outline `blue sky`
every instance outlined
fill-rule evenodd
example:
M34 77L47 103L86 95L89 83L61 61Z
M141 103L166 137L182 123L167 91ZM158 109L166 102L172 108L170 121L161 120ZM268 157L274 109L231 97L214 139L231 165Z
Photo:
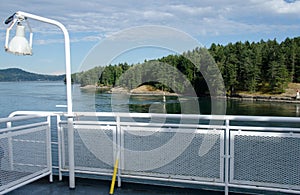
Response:
M199 44L208 47L213 43L225 44L238 41L257 41L271 39L283 40L287 37L295 37L300 35L300 1L294 0L247 0L243 1L237 0L194 0L186 1L180 0L141 1L125 0L121 1L113 0L62 0L58 1L48 0L29 0L25 1L17 0L13 1L0 1L0 21L4 21L9 16L18 10L23 11L57 20L64 24L69 31L71 40L72 71L76 72L80 70L83 61L91 49L111 36L130 28L146 25L156 25L173 28L185 33L197 40ZM33 56L16 56L4 52L4 49L0 50L0 69L16 67L29 71L38 73L55 74L65 73L63 35L57 27L35 21L29 20L34 33ZM126 61L132 63L141 62L145 59L157 58L172 52L166 50L146 48L125 53L111 62ZM4 46L6 25L1 22L0 29L0 43ZM96 61L94 65L106 65ZM174 42L178 41L174 37Z

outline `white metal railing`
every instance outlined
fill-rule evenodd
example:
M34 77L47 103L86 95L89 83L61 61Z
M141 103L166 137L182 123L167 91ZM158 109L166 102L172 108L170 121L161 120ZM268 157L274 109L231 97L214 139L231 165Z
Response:
M163 114L137 113L99 113L75 112L73 121L74 133L75 173L82 173L91 175L112 175L114 160L119 159L118 183L120 187L122 178L134 178L168 182L168 181L192 184L199 184L223 187L226 195L231 188L242 188L258 190L278 191L292 193L300 193L300 118L294 117L231 116ZM68 131L67 118L62 113L28 112L18 112L19 115L34 114L46 114L57 117L57 127L58 161L60 179L63 172L68 172Z
M1 128L0 129L0 194L4 194L17 188L27 184L45 176L50 175L50 181L52 181L52 163L51 146L50 123L50 117L48 116L26 115L28 116L17 116L0 119Z
M75 172L92 174L111 175L115 159L119 158L118 184L121 185L121 178L131 178L168 181L219 186L223 187L227 195L230 187L277 191L293 193L300 193L300 160L299 156L300 150L300 118L292 117L223 116L134 113L91 113L77 112L74 119L75 143ZM61 171L68 171L68 162L67 145L62 143L62 157ZM62 121L60 126L62 139L66 144L66 122ZM291 153L287 152L287 148L293 148Z

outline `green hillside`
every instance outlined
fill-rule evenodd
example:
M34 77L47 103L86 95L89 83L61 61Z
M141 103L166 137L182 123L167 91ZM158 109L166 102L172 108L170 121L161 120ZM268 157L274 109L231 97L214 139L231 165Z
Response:
M65 75L61 75L57 76L53 75L46 75L38 74L27 72L21 69L15 68L11 68L7 69L4 69L0 70L0 82L4 82L21 81L64 81Z

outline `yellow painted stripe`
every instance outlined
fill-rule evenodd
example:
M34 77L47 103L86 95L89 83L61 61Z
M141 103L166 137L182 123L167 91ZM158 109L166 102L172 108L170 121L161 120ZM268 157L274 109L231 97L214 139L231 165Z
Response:
M114 193L114 189L116 178L116 176L118 168L118 163L119 159L116 159L114 167L113 175L111 185L109 194L113 195L112 194Z

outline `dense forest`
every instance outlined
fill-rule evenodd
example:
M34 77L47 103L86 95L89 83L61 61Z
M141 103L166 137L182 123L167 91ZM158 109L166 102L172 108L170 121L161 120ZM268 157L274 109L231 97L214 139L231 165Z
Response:
M104 67L100 66L87 71L74 74L72 78L83 86L88 85L109 86L120 86L132 89L144 84L150 84L160 89L184 94L189 93L191 88L200 96L208 93L219 94L223 92L231 95L239 91L253 92L260 91L267 93L282 93L289 82L300 82L300 37L291 39L289 38L279 44L276 39L272 40L256 42L243 42L230 43L226 45L212 44L210 48L195 48L194 50L185 52L180 55L171 55L155 60L146 61L142 63L131 65L124 63L117 64Z

